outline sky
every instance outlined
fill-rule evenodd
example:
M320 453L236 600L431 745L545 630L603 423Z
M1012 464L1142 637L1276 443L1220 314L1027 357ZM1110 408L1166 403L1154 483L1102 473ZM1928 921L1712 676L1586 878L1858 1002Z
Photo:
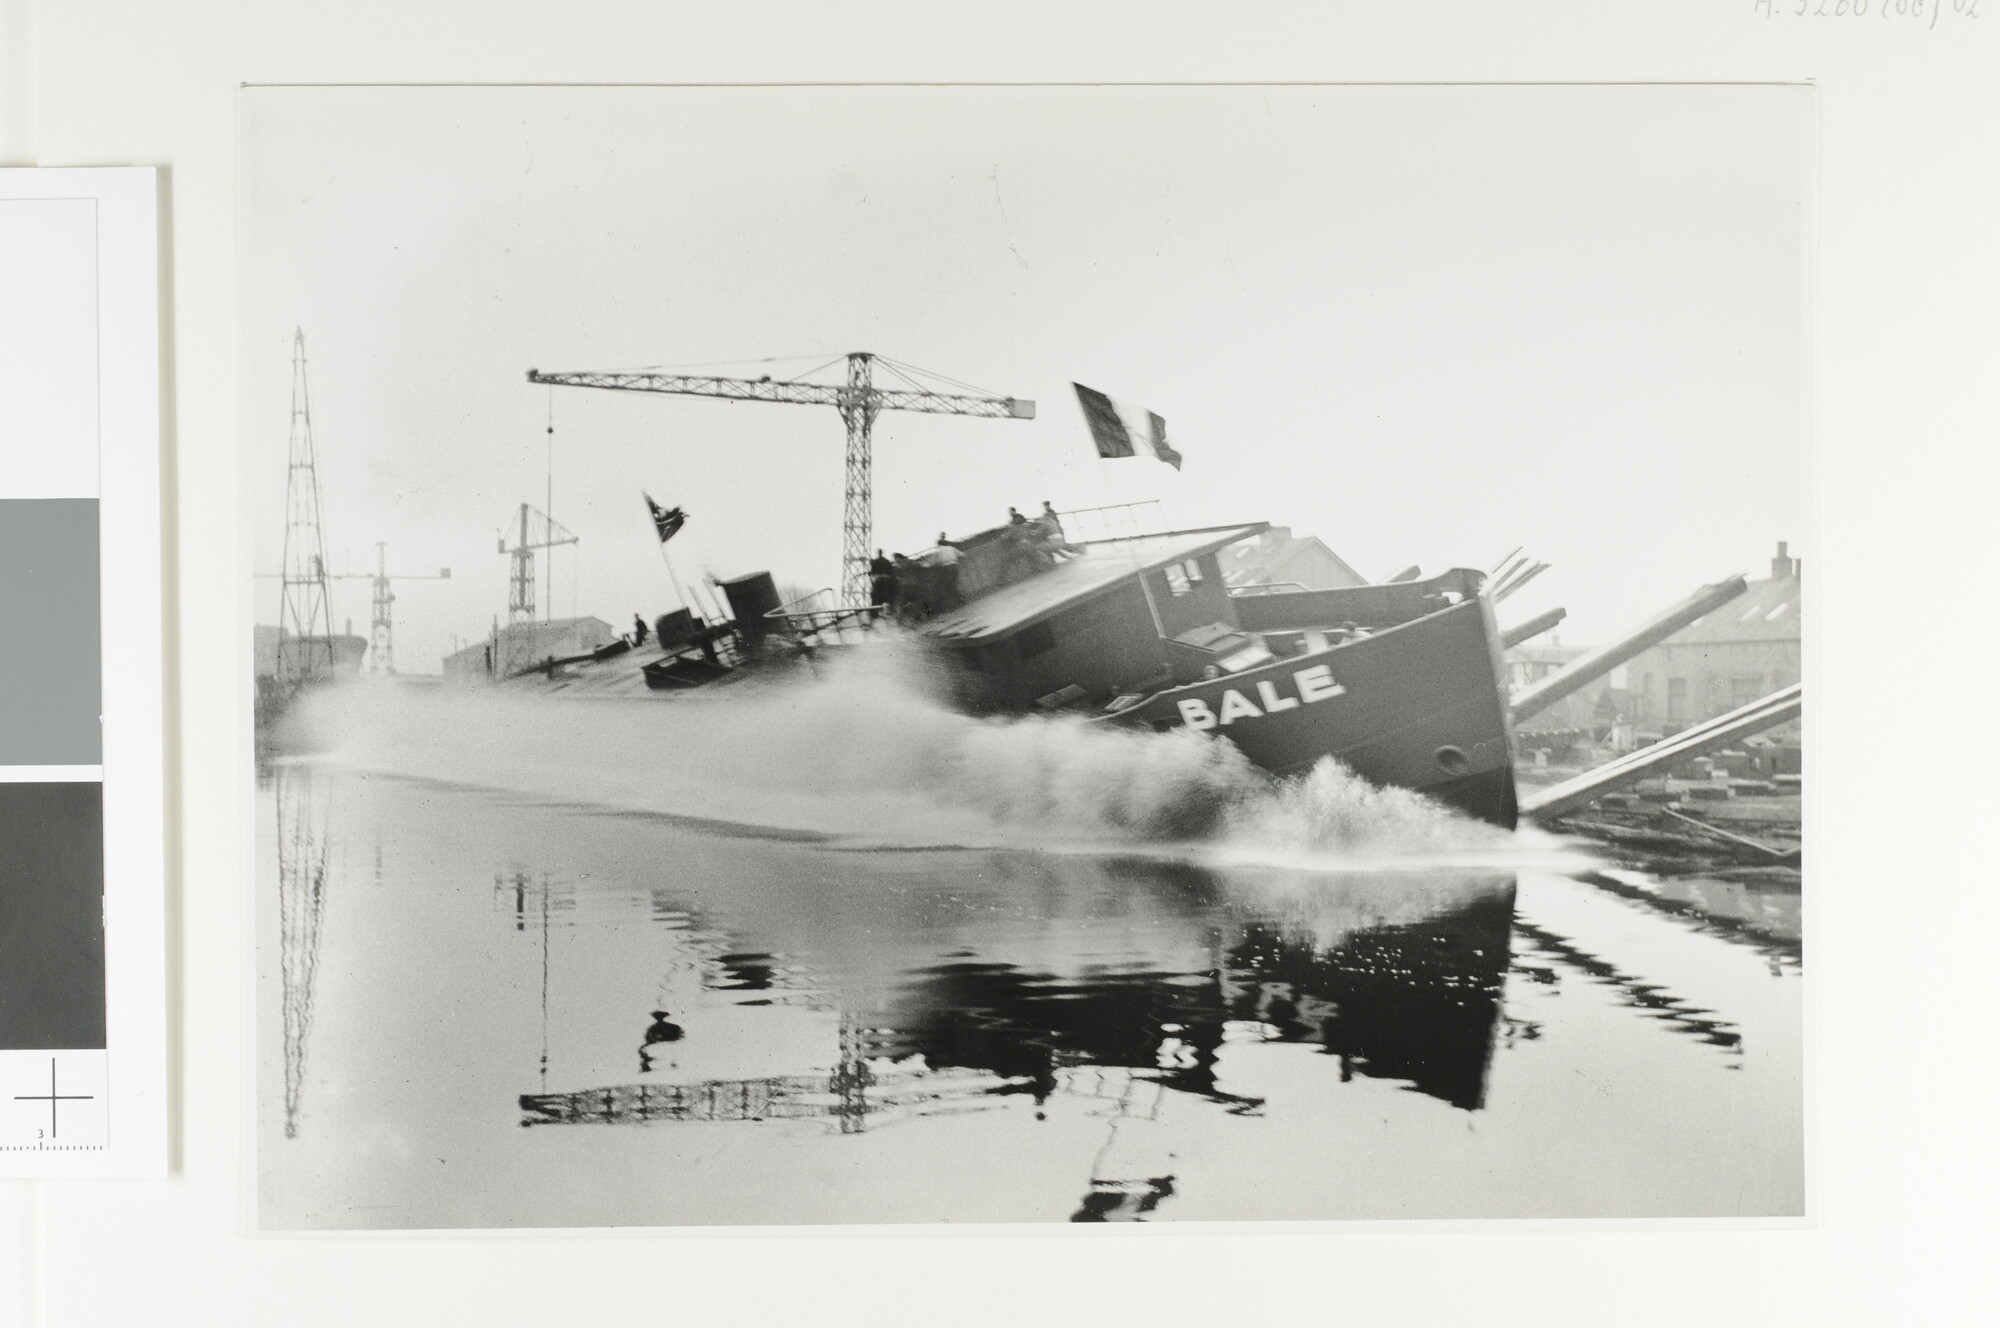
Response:
M240 428L257 572L281 567L293 329L305 331L329 560L335 571L370 571L381 540L394 573L452 568L452 579L397 585L396 663L418 673L506 617L508 566L496 540L529 501L579 535L543 572L543 602L620 625L676 604L639 492L690 514L668 549L683 580L766 570L801 590L839 585L844 427L832 408L531 386L525 372L707 365L706 372L787 378L865 350L1039 405L1033 422L884 412L875 425L875 544L904 552L1004 521L1007 506L1075 508L1156 498L1175 527L1264 520L1318 536L1365 576L1493 565L1518 545L1553 567L1502 608L1503 624L1561 604L1565 643L1598 642L1718 577L1765 574L1777 540L1807 558L1813 116L1807 88L1739 87L1500 88L265 88L240 93ZM1160 413L1185 464L1097 459L1069 385L1076 380ZM334 619L367 634L369 583L337 581ZM277 621L278 582L258 580L257 621Z

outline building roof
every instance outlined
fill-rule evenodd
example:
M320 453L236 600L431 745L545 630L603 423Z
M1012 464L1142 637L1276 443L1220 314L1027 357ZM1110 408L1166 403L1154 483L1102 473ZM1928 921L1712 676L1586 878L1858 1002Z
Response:
M1083 555L977 598L918 627L923 635L954 642L975 642L998 637L1038 621L1144 572L1211 552L1265 531L1263 522L1119 540L1089 543Z
M533 621L529 623L510 623L499 627L499 638L504 641L534 640L546 635L557 635L581 626L593 626L608 639L615 635L610 624L593 616ZM494 638L489 636L474 641L445 657L449 661L463 658L469 660L480 657Z
M1662 643L1670 646L1752 642L1797 641L1801 639L1801 581L1796 575L1750 582L1745 593L1705 615Z
M1340 584L1331 586L1306 584L1306 589L1335 589L1369 584L1366 580L1316 536L1295 537L1287 527L1272 527L1254 540L1246 540L1224 551L1219 559L1226 583L1233 587L1298 581L1303 573L1287 574L1287 570L1310 555L1317 554L1330 563Z

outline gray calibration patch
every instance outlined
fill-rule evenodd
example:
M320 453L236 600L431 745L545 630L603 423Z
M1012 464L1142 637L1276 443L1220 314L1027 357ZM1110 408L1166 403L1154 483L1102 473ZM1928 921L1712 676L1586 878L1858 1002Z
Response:
M102 763L99 511L96 499L0 499L0 566L8 570L0 580L0 765L97 765ZM135 575L156 575L157 568L132 569Z

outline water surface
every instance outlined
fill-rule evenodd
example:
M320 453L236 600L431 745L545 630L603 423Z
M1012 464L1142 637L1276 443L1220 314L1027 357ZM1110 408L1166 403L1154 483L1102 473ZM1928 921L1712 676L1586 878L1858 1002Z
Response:
M260 1223L268 1228L1786 1215L1802 1210L1798 892L1539 865L1516 854L1368 871L1313 871L1168 852L884 847L288 761L260 786Z

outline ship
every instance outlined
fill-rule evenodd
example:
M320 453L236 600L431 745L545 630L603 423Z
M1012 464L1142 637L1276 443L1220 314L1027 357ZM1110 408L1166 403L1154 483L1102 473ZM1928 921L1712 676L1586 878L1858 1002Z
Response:
M963 542L956 570L958 603L929 615L913 629L951 661L971 707L984 712L1085 712L1103 722L1166 731L1189 728L1232 742L1254 764L1279 777L1300 775L1330 756L1373 783L1410 789L1509 830L1517 821L1513 750L1500 637L1480 572L1459 568L1429 579L1327 590L1226 585L1217 555L1269 529L1259 522L1087 542L1044 565L1005 526Z
M837 606L830 591L783 603L768 572L715 583L728 609L704 619L684 608L658 618L650 640L616 640L582 655L528 661L511 670L512 680L577 695L671 694L762 675L856 645L894 621L924 645L962 709L981 715L1080 715L1095 723L1165 732L1188 729L1234 744L1251 763L1279 778L1301 775L1331 757L1372 783L1409 790L1508 830L1517 820L1513 743L1501 643L1483 573L1466 568L1393 583L1315 590L1285 585L1228 586L1218 559L1221 552L1271 528L1263 522L1118 536L1072 543L1020 521L951 540L900 566L872 605Z

